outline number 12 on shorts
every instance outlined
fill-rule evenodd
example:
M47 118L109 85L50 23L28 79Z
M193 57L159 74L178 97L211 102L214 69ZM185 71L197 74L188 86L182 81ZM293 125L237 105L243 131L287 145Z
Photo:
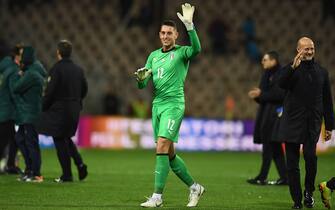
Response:
M175 129L174 128L175 120L171 119L168 119L168 124L167 128L168 126L168 131L171 132Z

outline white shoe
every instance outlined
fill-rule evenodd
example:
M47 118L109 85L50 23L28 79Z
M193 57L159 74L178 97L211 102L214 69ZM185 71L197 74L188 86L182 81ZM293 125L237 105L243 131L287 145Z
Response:
M163 202L161 198L156 198L150 197L146 199L149 199L145 202L143 204L142 202L140 206L146 208L152 208L161 207L163 206Z
M194 185L196 186L190 188L189 203L188 202L187 207L196 207L200 198L203 194L205 192L205 188L199 184Z

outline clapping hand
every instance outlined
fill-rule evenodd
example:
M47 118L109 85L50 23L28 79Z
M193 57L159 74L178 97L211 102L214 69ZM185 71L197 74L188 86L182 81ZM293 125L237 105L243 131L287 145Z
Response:
M136 75L136 79L139 81L142 81L146 79L152 72L152 71L150 68L149 70L144 67L139 69L134 73Z

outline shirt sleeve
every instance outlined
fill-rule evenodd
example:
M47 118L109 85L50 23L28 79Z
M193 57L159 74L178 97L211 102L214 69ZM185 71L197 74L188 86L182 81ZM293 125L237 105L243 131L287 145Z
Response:
M13 92L16 94L21 94L28 90L28 89L34 85L35 81L36 78L35 78L34 74L28 71L24 73L23 76L22 75L18 81L17 80L13 87Z
M46 86L45 94L43 100L43 111L47 110L52 104L54 99L54 95L57 87L58 85L59 77L57 73L58 72L54 70L56 69L52 69L51 68L50 73L47 79L47 88Z
M280 88L286 89L290 89L293 85L295 81L294 80L294 74L296 70L294 70L291 66L291 64L290 64L286 66L282 69L281 75L279 79L279 84Z
M201 46L200 41L196 32L194 28L193 30L188 31L189 39L190 37L191 46L186 46L185 49L184 55L186 59L191 59L196 56L196 55L200 53L201 49Z

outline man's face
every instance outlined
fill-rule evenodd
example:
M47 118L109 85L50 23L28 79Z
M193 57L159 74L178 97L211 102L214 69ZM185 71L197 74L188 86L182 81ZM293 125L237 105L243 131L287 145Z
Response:
M276 65L276 63L275 59L271 59L269 55L267 54L266 53L263 57L261 62L264 70L266 70L270 69Z
M303 51L302 56L302 60L312 60L315 54L315 52L314 43L312 41L306 40L305 42L305 40L301 42L297 50L299 51L297 52L299 52Z
M19 51L19 55L17 55L16 54L15 59L18 64L21 63L23 51L23 49L22 47Z
M172 48L175 44L176 40L178 36L178 33L174 27L165 25L162 25L160 30L159 35L163 48L168 49Z

